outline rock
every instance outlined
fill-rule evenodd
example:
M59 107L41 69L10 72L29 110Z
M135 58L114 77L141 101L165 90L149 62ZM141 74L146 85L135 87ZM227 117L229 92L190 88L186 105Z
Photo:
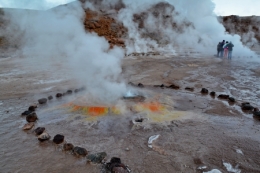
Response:
M161 88L165 87L164 84L161 84L160 86Z
M33 128L34 124L35 123L32 122L28 123L23 126L23 130L29 130Z
M36 110L37 106L35 105L33 105L29 107L28 110L29 111L33 112L34 111Z
M87 162L97 163L97 164L102 162L105 158L107 155L107 153L103 152L99 152L101 153L89 154L87 157Z
M228 101L234 103L235 101L236 100L232 97L227 98L230 100Z
M53 96L48 96L48 100L52 100L53 98Z
M66 94L67 93L68 94L72 94L72 90L67 90Z
M215 95L217 94L213 91L209 93L211 94L210 95L213 97L217 96Z
M221 94L217 97L220 99L229 99L229 95L223 94Z
M250 111L254 109L254 107L249 104L251 103L246 102L244 103L242 103L241 106L242 110Z
M36 122L34 121L38 120L38 118L36 114L36 112L35 114L34 112L26 116L27 123L28 122Z
M32 111L25 111L20 115L22 116L26 116L31 114L32 113L34 112Z
M45 130L45 127L39 127L34 130L34 131L37 136L42 134Z
M61 93L57 93L56 96L57 98L61 98L63 94Z
M253 108L255 109L252 111L257 112L260 110L258 108Z
M186 87L185 90L192 91L194 91L194 88L188 87Z
M122 163L121 164L121 159L119 158L114 157L112 158L111 159L109 163L106 163L106 169L111 172L114 173L125 173L129 172L127 167Z
M204 94L208 94L208 90L206 88L202 88L201 93Z
M65 143L63 146L63 150L66 151L72 150L74 148L73 144L69 143Z
M257 111L253 112L253 115L259 118L260 118L260 111Z
M46 104L47 103L47 99L46 98L42 98L38 100L38 103L41 104Z
M74 91L75 93L79 92L79 89L75 89Z
M72 151L74 155L75 154L77 156L86 156L88 153L86 149L81 147L75 146L77 147L74 147Z
M140 82L137 86L141 88L143 88L145 86L141 83Z
M130 151L130 149L129 148L125 148L125 151Z
M54 136L53 141L55 144L60 144L64 141L64 137L65 136L58 134Z
M42 134L38 136L38 140L41 142L45 141L50 139L50 135L47 133L46 132L42 133Z
M175 89L179 89L180 87L176 85L173 84L167 87L168 88Z

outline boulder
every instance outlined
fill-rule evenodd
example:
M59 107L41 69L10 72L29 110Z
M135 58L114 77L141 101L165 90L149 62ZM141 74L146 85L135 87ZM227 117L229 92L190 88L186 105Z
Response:
M37 127L34 131L37 136L42 134L45 130L45 127Z
M38 140L41 142L48 140L51 138L49 134L45 132L43 133L42 134L38 136Z
M23 126L23 130L29 130L33 128L34 124L34 122L29 122L31 123L28 123Z
M140 82L137 86L141 88L143 88L145 86L141 83Z
M227 98L229 99L229 102L234 103L235 101L236 100L232 97Z
M220 99L229 99L229 95L223 94L221 94L217 97Z
M64 95L61 93L57 93L56 96L58 98L60 98Z
M255 108L249 104L251 103L246 102L244 103L242 103L241 106L242 110L249 111L251 111Z
M42 98L38 100L38 103L41 104L46 104L47 103L47 99L46 98Z
M72 151L74 155L75 154L77 156L86 156L88 153L86 149L81 147L75 146L77 147L74 147Z
M31 114L32 113L34 112L32 111L25 111L20 115L22 116L26 116Z
M72 94L72 90L67 90L66 94L67 93L68 94Z
M213 90L211 93L210 91L210 96L215 97L216 95L216 94Z
M87 157L87 162L90 162L98 164L98 163L102 163L102 162L105 158L107 155L107 153L103 152L99 152L101 153L89 154Z
M38 120L38 118L35 112L32 113L26 116L27 123L28 122L36 122L34 121Z
M73 144L69 143L65 143L63 146L63 150L65 151L69 151L73 149L74 148Z
M257 112L253 112L253 115L259 118L260 118L260 111L255 111Z
M60 144L64 141L64 137L65 136L58 134L54 136L53 141L55 144Z
M111 158L110 162L106 163L106 169L111 172L113 173L117 172L115 173L125 173L129 172L127 167L122 163L121 164L121 159L119 158L118 158L115 157Z
M29 111L33 112L34 111L36 110L37 106L35 105L33 105L29 107L28 110Z
M166 88L176 89L180 89L180 87L176 85L173 84L169 86Z
M52 100L53 98L54 97L50 95L49 97L48 95L48 100Z
M206 88L202 88L201 93L204 94L208 94L208 90Z
M185 90L192 91L194 91L194 88L190 87L186 87Z

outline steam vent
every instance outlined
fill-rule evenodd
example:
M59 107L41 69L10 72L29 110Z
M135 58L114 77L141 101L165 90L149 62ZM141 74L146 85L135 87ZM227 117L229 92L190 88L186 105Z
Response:
M252 3L240 0L223 2L210 0L67 0L56 0L28 1L1 0L0 5L0 153L0 173L144 173L260 173L259 135L260 127L260 20L259 14L260 1L256 0Z

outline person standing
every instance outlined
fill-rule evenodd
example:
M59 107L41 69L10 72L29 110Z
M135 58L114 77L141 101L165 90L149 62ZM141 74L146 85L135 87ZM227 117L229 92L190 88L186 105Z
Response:
M220 57L221 56L222 44L220 41L217 46L217 57Z
M232 53L234 45L233 45L231 41L230 42L227 46L228 48L228 59L231 59L232 57Z
M220 51L220 57L222 58L223 57L224 49L223 47L225 43L225 40L223 40L221 44L221 50L220 48L221 53Z
M228 46L228 41L226 41L226 45L225 43L223 47L224 49L224 57L226 57L227 59L228 55L228 49L227 44Z

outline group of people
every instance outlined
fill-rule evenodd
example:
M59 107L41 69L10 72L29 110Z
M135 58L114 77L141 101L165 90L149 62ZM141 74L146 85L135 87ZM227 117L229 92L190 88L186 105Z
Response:
M233 45L231 41L230 42L223 40L223 41L218 43L217 48L217 57L222 57L220 58L224 57L230 59L232 58L232 53L234 45Z

